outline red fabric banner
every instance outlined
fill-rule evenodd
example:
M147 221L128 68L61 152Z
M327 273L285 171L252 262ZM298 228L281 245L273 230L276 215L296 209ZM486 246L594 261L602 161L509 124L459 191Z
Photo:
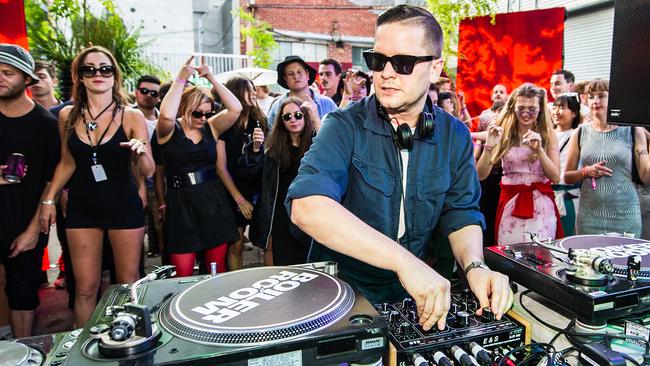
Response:
M459 29L459 58L457 72L457 90L463 92L471 115L476 117L484 110L491 106L491 91L494 85L501 84L506 86L509 93L524 82L530 82L548 90L551 73L557 69L561 69L563 64L563 40L565 12L564 7L503 14L497 14L495 25L490 24L490 16L462 20Z
M0 43L8 43L17 44L27 49L28 45L23 0L0 0Z

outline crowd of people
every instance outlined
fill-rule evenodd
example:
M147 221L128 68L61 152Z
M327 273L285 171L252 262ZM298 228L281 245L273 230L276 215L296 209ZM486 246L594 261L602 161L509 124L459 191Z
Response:
M444 324L446 280L421 262L402 258L422 259L434 235L444 238L481 303L501 314L511 301L502 276L482 267L481 246L527 242L532 234L551 239L567 235L618 232L640 237L649 223L643 222L637 187L650 183L646 130L607 124L608 82L599 78L576 85L572 72L558 69L549 78L550 102L544 85L494 86L491 96L492 107L472 118L464 96L442 72L441 31L432 15L413 6L396 6L379 17L374 49L363 53L371 73L343 69L336 59L324 59L316 70L298 56L289 56L277 65L278 84L288 91L273 98L267 88L241 76L220 84L203 60L189 59L166 85L153 75L139 77L132 101L124 91L121 69L111 52L97 45L80 51L72 64L73 94L65 103L55 97L56 75L51 63L33 61L28 52L16 45L0 44L0 158L22 153L29 168L19 182L0 178L0 259L5 268L6 294L14 338L31 335L40 284L41 262L49 231L55 223L63 251L63 269L77 328L84 325L94 310L100 289L101 272L107 257L116 283L132 283L141 276L146 231L148 253L176 266L177 276L193 275L196 260L203 274L216 262L217 272L242 269L242 252L247 239L265 252L264 265L287 265L331 258L341 263L342 275L374 302L412 295L427 327ZM191 85L192 78L205 78L213 88ZM0 319L0 338L7 333L7 320ZM364 241L374 246L347 244Z

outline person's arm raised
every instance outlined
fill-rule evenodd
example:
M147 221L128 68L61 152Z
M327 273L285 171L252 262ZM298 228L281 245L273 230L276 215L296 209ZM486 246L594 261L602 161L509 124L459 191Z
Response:
M168 141L174 130L175 125L180 102L183 91L189 77L193 76L195 69L192 65L193 56L191 56L182 67L166 95L161 103L159 116L156 128L156 132L159 143L163 144Z
M243 110L243 106L234 94L218 81L216 79L212 73L209 66L205 64L205 56L201 56L201 65L196 68L198 75L208 80L213 86L213 88L221 100L224 109L209 120L210 126L219 134L221 134L230 128L236 122Z

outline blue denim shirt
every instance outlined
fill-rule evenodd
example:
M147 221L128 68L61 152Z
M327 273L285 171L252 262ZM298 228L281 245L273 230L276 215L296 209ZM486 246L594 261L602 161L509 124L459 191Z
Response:
M423 139L416 135L408 161L408 176L406 189L402 192L399 152L394 144L390 124L378 118L375 97L371 96L340 110L328 114L310 149L302 160L298 175L289 188L286 203L289 213L292 199L315 195L327 196L339 203L370 226L397 241L401 198L404 194L407 232L398 242L421 259L436 227L444 237L468 225L484 225L484 219L479 209L480 185L474 162L470 132L464 124L437 107L426 107L435 109L435 127L433 135ZM339 262L339 269L343 277L357 287L373 301L384 301L393 296L397 298L405 294L395 273L371 266L317 244L311 260L333 260Z
M319 94L310 89L311 96L317 106L320 118L322 119L326 114L337 109L337 105L334 103L332 99L324 95ZM278 114L278 109L284 100L288 97L289 93L286 93L273 102L267 117L269 129L269 132L275 122L276 115Z

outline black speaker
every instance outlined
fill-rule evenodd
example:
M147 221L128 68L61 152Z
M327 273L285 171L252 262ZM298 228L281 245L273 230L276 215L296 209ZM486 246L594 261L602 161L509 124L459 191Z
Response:
M615 4L614 25L610 75L609 94L607 118L609 123L650 127L650 0L616 0Z

